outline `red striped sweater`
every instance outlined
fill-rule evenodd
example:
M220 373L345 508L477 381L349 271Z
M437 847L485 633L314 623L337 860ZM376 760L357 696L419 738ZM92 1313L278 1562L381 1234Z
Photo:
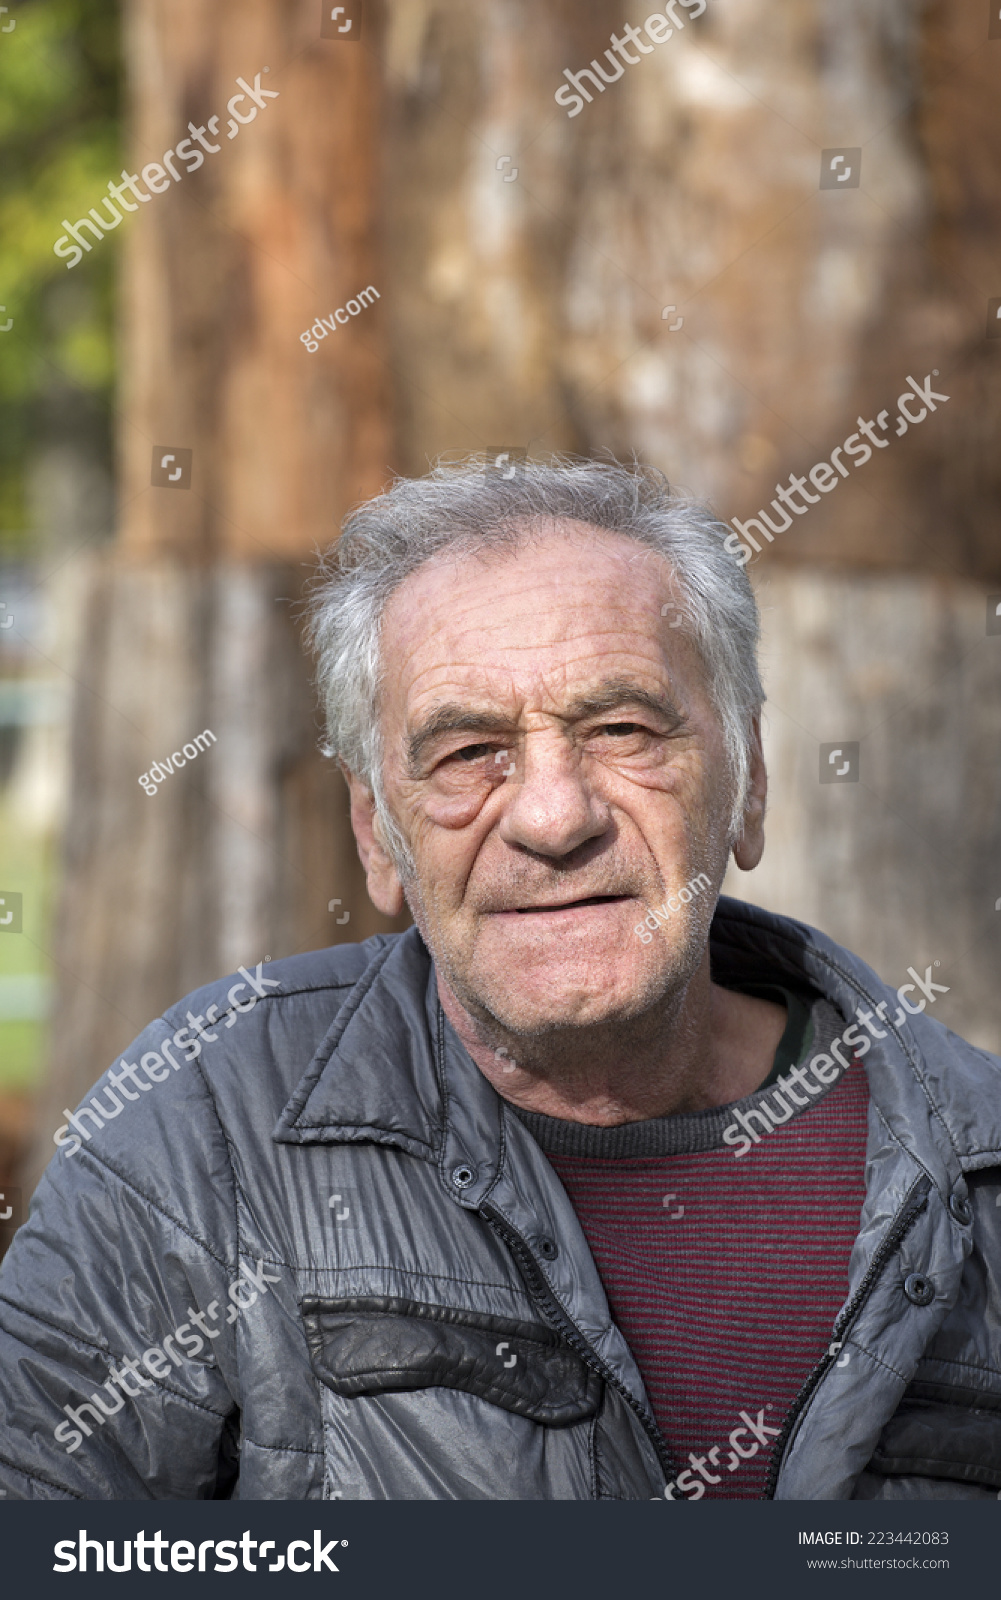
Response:
M587 1237L615 1317L642 1372L653 1411L681 1472L680 1488L688 1497L761 1498L774 1442L804 1380L828 1348L834 1322L847 1294L849 1257L857 1233L863 1197L868 1092L865 1072L856 1060L843 1076L787 1119L775 1088L765 1087L738 1104L741 1110L772 1105L778 1125L740 1156L720 1138L734 1107L603 1130L520 1113L561 1178ZM845 1024L822 1000L813 1007L809 1042L820 1033L820 1045L841 1033Z

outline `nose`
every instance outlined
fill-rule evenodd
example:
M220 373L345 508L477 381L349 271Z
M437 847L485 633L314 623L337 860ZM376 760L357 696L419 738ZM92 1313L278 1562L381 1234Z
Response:
M612 822L608 803L595 791L586 771L586 763L562 735L542 730L526 735L517 760L517 772L509 779L511 798L501 820L499 832L505 842L553 859L566 856L587 842L604 834Z

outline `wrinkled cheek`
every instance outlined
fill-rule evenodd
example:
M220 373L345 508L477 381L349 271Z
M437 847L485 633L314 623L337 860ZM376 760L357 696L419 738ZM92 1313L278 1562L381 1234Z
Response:
M438 918L454 914L461 906L468 878L476 858L477 848L476 841L463 831L462 823L444 823L423 809L413 820L408 829L415 870L414 889L423 905Z

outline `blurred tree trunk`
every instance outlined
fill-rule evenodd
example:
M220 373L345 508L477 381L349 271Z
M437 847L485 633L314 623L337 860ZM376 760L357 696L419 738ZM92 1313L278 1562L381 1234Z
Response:
M395 927L369 905L349 826L344 783L317 751L320 729L294 616L315 547L328 544L349 505L379 490L393 461L383 306L376 301L309 352L298 335L370 285L385 293L377 240L380 92L376 33L371 18L362 44L321 40L318 5L252 0L126 0L125 19L132 127L130 171L161 160L195 123L221 149L127 220L122 321L121 510L118 544L94 576L74 717L72 790L57 941L59 996L30 1184L48 1158L62 1114L147 1021L186 990L234 967ZM208 728L216 741L148 795L138 777ZM155 450L191 450L190 488L153 486L150 473ZM259 75L261 88L278 92L230 139L228 100Z
M564 74L602 55L621 19L601 0L496 0L471 8L461 0L388 0L385 50L388 96L389 255L404 467L418 473L436 453L504 444L642 455L731 517L749 518L793 472L804 472L886 405L893 415L907 376L939 369L950 403L875 458L765 551L769 560L876 569L920 569L996 581L1001 573L995 514L1001 471L993 446L1001 411L995 376L1001 344L985 340L988 296L997 295L1001 221L994 150L1001 132L1001 101L994 91L1001 41L988 43L986 9L919 0L799 0L780 9L758 0L710 0L707 10L631 66L571 118L553 99ZM861 185L840 192L819 189L822 148L861 147Z

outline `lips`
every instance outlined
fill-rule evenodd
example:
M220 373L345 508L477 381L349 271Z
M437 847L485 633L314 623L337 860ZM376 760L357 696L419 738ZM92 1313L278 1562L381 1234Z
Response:
M607 904L616 904L624 901L630 897L623 895L595 895L563 902L510 908L522 916L540 913L573 910Z

